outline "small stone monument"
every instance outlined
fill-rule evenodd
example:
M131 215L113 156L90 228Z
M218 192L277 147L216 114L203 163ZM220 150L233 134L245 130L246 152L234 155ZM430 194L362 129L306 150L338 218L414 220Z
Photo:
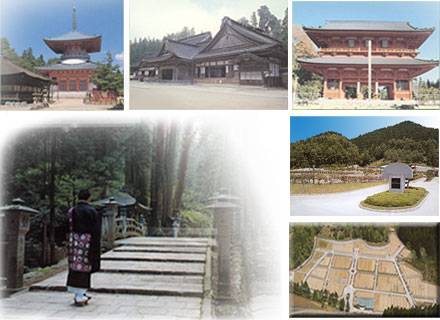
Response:
M389 179L389 191L395 193L404 193L405 189L405 183L406 179L413 179L413 172L411 168L407 165L402 163L392 163L387 166L383 171L382 175L384 179Z

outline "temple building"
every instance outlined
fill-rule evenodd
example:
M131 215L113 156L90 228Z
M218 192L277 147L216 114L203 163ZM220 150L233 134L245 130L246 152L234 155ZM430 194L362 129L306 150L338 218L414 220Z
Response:
M3 104L7 102L25 102L29 103L33 102L35 94L40 94L44 89L48 89L50 84L50 79L38 74L22 68L16 65L2 57L0 60L1 89L0 96L0 103Z
M412 99L412 89L411 80L434 68L439 65L438 61L417 59L418 49L433 32L435 28L422 29L413 27L407 22L383 21L327 21L324 26L316 28L303 28L307 35L319 49L319 57L311 58L297 58L298 63L304 68L323 77L323 97L327 99L364 98L368 95L368 56L368 43L371 39L372 75L371 79L372 87L372 98L378 98L396 100L407 100Z
M281 42L265 34L259 29L241 24L225 16L222 22L220 30L213 38L210 32L204 33L177 41L171 40L165 40L160 50L152 57L142 59L137 72L137 78L142 81L197 83L222 83L266 86L270 87L282 85L280 68L287 67L287 50Z
M73 31L57 37L51 38L45 38L44 41L49 48L58 54L62 54L60 62L52 65L36 68L34 69L40 73L46 75L51 79L57 83L57 90L61 92L74 92L92 90L95 86L90 81L90 77L94 75L94 70L97 66L95 63L91 62L89 53L99 52L101 49L101 36L84 34L76 30L76 13L74 7L73 12Z

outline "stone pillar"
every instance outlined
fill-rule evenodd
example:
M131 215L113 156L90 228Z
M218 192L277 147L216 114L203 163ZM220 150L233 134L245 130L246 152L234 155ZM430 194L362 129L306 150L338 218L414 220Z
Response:
M39 211L26 207L24 201L20 199L14 199L11 205L0 208L0 217L2 217L3 222L2 241L4 245L4 249L2 253L4 258L3 262L2 271L7 279L7 287L8 291L14 292L23 288L23 277L25 242L25 236L30 227L30 216L39 213Z
M110 249L114 248L115 244L115 228L116 226L115 222L115 218L118 213L118 204L112 196L107 203L105 203L106 208L106 212L103 216L103 223L106 227L102 230L105 230L105 234L103 238L104 241L105 239L105 245L104 243L105 248Z
M339 97L340 99L344 99L345 97L342 87L342 83L343 79L342 80L342 75L341 75L339 83Z
M141 224L142 231L142 235L144 238L147 234L147 227L145 218L143 213L141 213L139 219L140 224Z
M376 80L375 85L375 96L377 100L378 98L379 88L379 84Z
M361 99L363 98L361 90L361 84L359 80L357 83L357 99Z
M213 259L213 275L217 275L218 277L217 281L212 281L217 283L213 285L215 297L222 299L231 299L231 243L233 231L233 226L234 216L239 206L231 202L234 197L229 197L224 191L222 194L210 205L206 207L211 209L214 216L214 227L217 232L217 257Z
M121 207L120 214L120 216L122 220L122 238L126 239L127 225L127 212L125 207Z

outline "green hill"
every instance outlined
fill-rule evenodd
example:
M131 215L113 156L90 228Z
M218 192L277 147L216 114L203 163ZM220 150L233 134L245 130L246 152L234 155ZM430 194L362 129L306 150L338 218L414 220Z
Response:
M311 167L314 165L317 167L323 166L355 164L359 162L359 154L358 147L347 139L347 138L336 132L326 132L310 138L306 140L301 140L291 144L291 168L298 168Z
M305 168L315 166L351 165L356 164L363 166L369 165L373 163L378 164L386 164L394 162L401 162L409 164L423 164L438 167L439 163L438 155L439 149L439 129L428 128L410 121L405 121L395 125L379 129L359 136L351 140L336 132L329 132L323 133L305 140L301 140L291 144L290 148L291 154L291 168Z

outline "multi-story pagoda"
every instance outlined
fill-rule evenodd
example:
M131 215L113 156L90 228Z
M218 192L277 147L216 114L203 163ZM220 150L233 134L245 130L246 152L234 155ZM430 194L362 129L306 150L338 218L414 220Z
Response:
M73 31L63 35L52 38L45 38L44 41L48 47L58 54L62 54L60 63L34 69L39 73L47 75L51 79L57 82L59 91L86 91L91 89L95 86L89 81L90 77L94 75L94 69L98 66L91 62L89 53L99 52L101 48L101 36L83 34L76 30L76 15L75 8L73 8Z
M368 43L371 39L372 75L371 79L372 87L372 96L378 99L380 90L382 98L397 100L412 98L412 91L411 80L439 65L438 61L417 59L418 49L433 32L435 28L423 29L415 28L407 22L381 21L327 21L324 26L317 28L302 28L319 49L319 57L313 58L298 58L297 61L307 70L320 75L324 78L323 98L341 99L346 98L365 98L365 89L368 85Z
M212 38L211 33L204 33L177 41L171 40L165 40L161 48L153 57L145 58L140 62L137 77L144 81L171 82L232 84L268 86L281 86L282 82L280 69L287 66L287 50L281 42L265 34L259 29L236 22L228 17L224 17L219 32Z

